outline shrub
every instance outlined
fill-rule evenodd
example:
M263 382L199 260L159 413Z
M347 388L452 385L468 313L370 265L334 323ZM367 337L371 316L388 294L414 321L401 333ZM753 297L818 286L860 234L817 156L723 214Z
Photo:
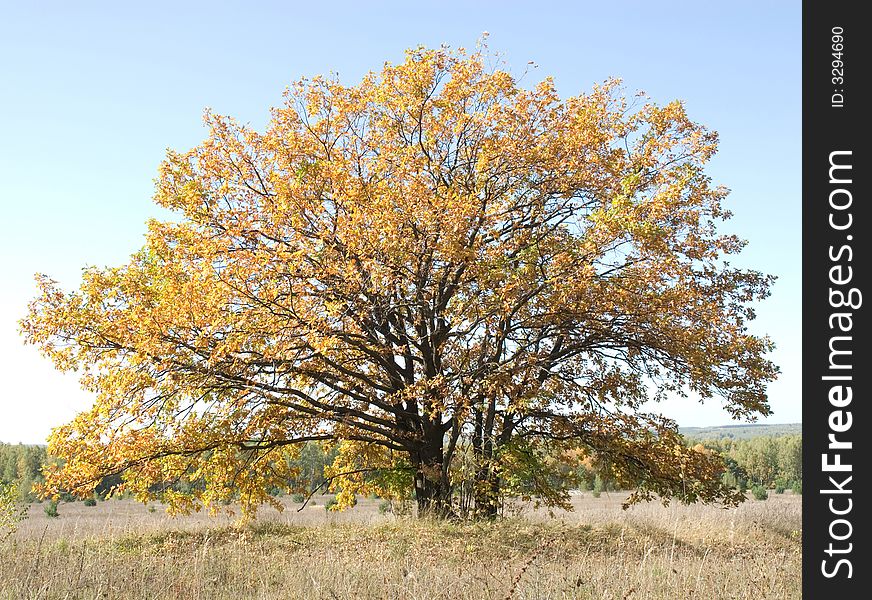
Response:
M762 486L757 485L752 487L751 491L754 498L758 500L766 500L768 497L768 493L766 489Z
M97 505L97 501L94 497L85 498L83 502L84 506L92 507Z
M293 493L292 498L293 502L297 503L301 503L305 501L305 497L303 494L299 493Z
M604 482L600 475L596 475L593 485L593 489L592 493L593 497L598 498L600 497L601 493L606 487Z
M801 495L802 493L802 482L800 481L795 481L791 487L792 490L794 494Z
M13 534L16 530L19 523L27 517L27 506L18 501L19 491L14 483L6 483L0 480L0 540Z
M785 490L791 487L792 480L790 480L782 476L780 476L775 478L771 486L768 486L773 489L775 494L783 494Z
M47 503L44 507L44 511L47 516L51 518L55 518L59 516L58 509L57 511L58 504L57 500L53 499Z
M395 500L391 502L391 513L398 517L407 517L413 515L413 503L408 500Z
M382 500L378 505L378 509L380 514L386 514L392 512L392 506L390 500Z
M326 511L330 511L332 506L336 505L337 501L336 501L335 497L331 497L325 502L324 507Z

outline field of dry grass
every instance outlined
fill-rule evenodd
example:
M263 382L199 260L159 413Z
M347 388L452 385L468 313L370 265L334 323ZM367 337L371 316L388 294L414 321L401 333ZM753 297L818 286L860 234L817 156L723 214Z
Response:
M595 499L589 495L573 497L574 512L526 511L520 516L491 523L433 523L379 514L377 500L361 500L357 507L344 513L326 513L322 499L298 513L289 498L284 513L265 507L256 522L243 528L234 527L232 517L199 515L175 518L132 501L109 501L87 508L80 503L60 505L58 518L48 518L40 505L32 505L30 517L14 536L0 546L0 598L14 600L43 598L132 599L483 599L723 599L800 598L801 501L799 496L773 495L766 501L750 500L735 510L712 507L644 505L621 511L622 494L611 493Z

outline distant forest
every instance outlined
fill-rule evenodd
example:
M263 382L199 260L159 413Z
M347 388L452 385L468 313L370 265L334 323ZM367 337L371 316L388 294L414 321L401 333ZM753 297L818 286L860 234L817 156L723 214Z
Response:
M699 440L706 440L723 438L738 439L749 439L764 436L802 435L802 423L792 423L790 424L748 424L702 427L682 427L678 429L685 437Z

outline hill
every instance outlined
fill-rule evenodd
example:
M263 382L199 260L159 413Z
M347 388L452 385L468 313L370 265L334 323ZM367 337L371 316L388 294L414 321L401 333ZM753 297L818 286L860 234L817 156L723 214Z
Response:
M760 436L802 435L802 423L791 423L789 424L743 424L705 427L680 427L679 431L686 437L700 440L724 438L741 439L749 439Z

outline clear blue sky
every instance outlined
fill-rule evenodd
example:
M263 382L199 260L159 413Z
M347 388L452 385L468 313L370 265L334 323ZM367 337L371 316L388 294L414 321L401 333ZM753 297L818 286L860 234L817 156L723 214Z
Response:
M31 348L23 347L16 326L34 292L32 277L36 271L48 273L69 288L76 285L83 265L118 265L141 245L145 219L162 215L151 202L153 180L166 148L187 149L204 138L201 116L205 106L262 128L286 85L299 77L337 71L344 82L352 83L387 60L400 61L405 48L420 44L470 47L487 30L491 49L503 53L510 67L519 74L531 59L540 66L533 76L553 75L562 96L574 95L611 76L623 77L627 91L644 90L658 103L683 98L692 118L720 132L722 144L709 170L715 181L734 190L727 203L736 215L725 228L751 241L738 263L779 275L772 297L760 306L754 331L770 333L779 347L772 357L783 368L781 379L769 387L775 422L801 421L800 176L800 2L422 2L222 3L105 3L17 2L1 0L0 27L0 199L3 229L0 241L4 272L0 313L0 442L42 442L51 428L70 418L89 401L72 376L61 376ZM685 426L720 425L730 421L717 402L706 404L667 402L661 409Z

